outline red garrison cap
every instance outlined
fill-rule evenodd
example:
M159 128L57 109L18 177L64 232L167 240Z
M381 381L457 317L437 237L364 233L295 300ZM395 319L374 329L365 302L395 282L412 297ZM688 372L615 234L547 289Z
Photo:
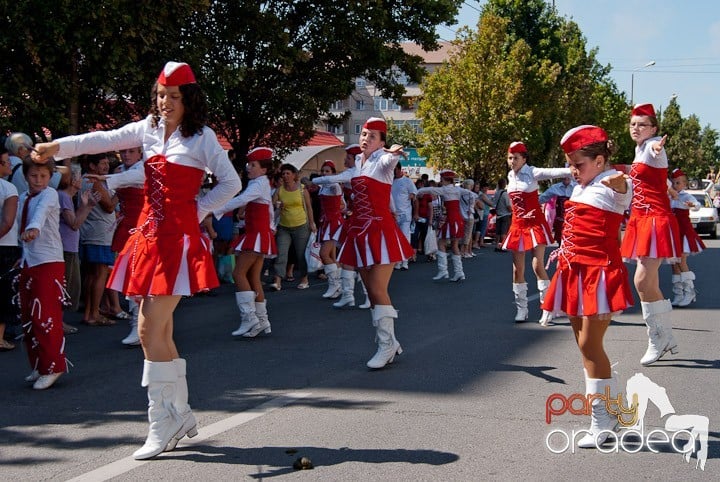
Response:
M361 153L362 152L361 147L357 144L351 144L345 148L345 151L349 154L353 155L357 155Z
M655 111L653 105L648 103L649 104L636 104L633 108L631 114L633 116L647 116L656 117Z
M178 86L188 84L197 83L193 72L187 63L171 62L173 61L167 63L159 75L157 82L162 85L167 86Z
M686 174L679 168L675 168L671 173L671 178L674 179L682 176L686 176Z
M509 154L510 153L527 153L527 149L524 143L522 142L517 141L511 143L508 149Z
M569 154L578 150L588 145L609 140L608 139L608 135L602 128L591 125L582 125L569 130L565 133L560 142L561 147L566 154Z
M441 178L449 178L453 179L457 177L457 174L453 171L449 169L442 169L439 174Z
M265 147L257 147L248 152L247 157L247 161L250 162L254 161L258 162L264 160L271 159L273 155L273 150L269 148Z
M332 167L330 168L335 169L335 165L333 161L331 160L325 160L321 166L321 169L327 166Z
M367 120L363 126L363 128L371 130L375 130L383 132L387 132L387 127L386 122L384 119L376 117L372 117Z

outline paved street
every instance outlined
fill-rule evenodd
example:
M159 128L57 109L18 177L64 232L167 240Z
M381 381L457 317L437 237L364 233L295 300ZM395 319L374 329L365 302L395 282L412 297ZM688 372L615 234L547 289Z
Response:
M337 310L321 297L326 285L316 279L309 290L296 290L292 284L268 296L273 334L252 340L235 340L229 335L239 322L231 287L224 284L218 296L183 300L175 316L175 336L182 354L187 358L190 401L201 427L198 438L182 441L176 450L144 463L129 458L146 436L146 391L140 387L142 352L119 344L128 331L124 322L110 328L80 326L80 333L67 337L67 353L74 366L52 389L38 393L22 380L29 370L23 350L0 354L3 369L0 378L0 480L228 480L273 478L309 480L563 480L596 479L717 480L720 473L720 355L720 298L717 283L720 264L720 241L707 241L710 249L689 261L697 276L698 302L673 312L674 332L681 351L647 368L638 364L647 344L639 305L616 318L606 337L606 347L623 387L627 378L641 372L665 390L676 414L709 417L709 449L704 472L696 468L696 455L687 464L670 444L638 447L637 438L614 454L576 448L554 455L546 444L546 435L557 428L550 447L562 447L561 433L586 428L590 418L566 413L545 424L546 400L552 393L571 394L585 392L580 357L566 318L546 329L533 322L513 324L510 254L485 249L464 265L467 279L464 283L432 282L435 264L413 263L408 272L395 272L391 285L392 300L400 313L395 332L405 351L388 369L372 372L364 366L376 349L368 310ZM650 402L644 420L645 432L664 429L669 416ZM315 470L295 471L292 463L300 456L311 458ZM670 270L662 267L663 291L670 296ZM530 302L532 321L540 317L537 299ZM531 277L530 295L538 293Z

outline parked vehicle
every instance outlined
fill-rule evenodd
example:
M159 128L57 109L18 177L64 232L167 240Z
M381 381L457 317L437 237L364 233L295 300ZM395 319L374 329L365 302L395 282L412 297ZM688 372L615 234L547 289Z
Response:
M707 191L703 190L687 190L686 192L694 196L702 206L698 211L690 210L689 214L692 225L699 234L707 234L713 239L717 239L717 226L719 222L718 211L714 206L711 198Z

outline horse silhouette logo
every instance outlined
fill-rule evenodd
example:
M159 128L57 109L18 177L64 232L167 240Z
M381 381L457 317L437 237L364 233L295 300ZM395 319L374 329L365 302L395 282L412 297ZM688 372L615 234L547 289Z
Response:
M664 429L668 432L674 432L684 431L691 434L690 440L683 446L682 454L685 461L689 463L692 454L696 449L696 440L700 443L696 453L697 461L695 467L704 470L708 452L709 421L708 417L699 415L678 415L670 401L665 388L660 386L642 373L637 373L626 381L626 395L628 401L634 401L634 397L637 396L636 419L636 425L626 428L630 430L637 430L643 434L644 418L649 402L653 403L659 410L662 418L666 417Z

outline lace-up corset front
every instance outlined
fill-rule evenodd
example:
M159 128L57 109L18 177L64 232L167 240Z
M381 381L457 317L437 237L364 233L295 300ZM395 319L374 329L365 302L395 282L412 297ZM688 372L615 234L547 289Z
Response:
M670 202L667 191L667 168L660 168L637 162L632 164L630 171L630 176L632 180L633 191L632 204L632 211L634 215L642 216L665 215L671 214Z
M544 218L542 212L537 191L527 192L515 191L509 193L511 201L513 214L513 223L518 222L522 226L533 226L537 224L536 220Z

